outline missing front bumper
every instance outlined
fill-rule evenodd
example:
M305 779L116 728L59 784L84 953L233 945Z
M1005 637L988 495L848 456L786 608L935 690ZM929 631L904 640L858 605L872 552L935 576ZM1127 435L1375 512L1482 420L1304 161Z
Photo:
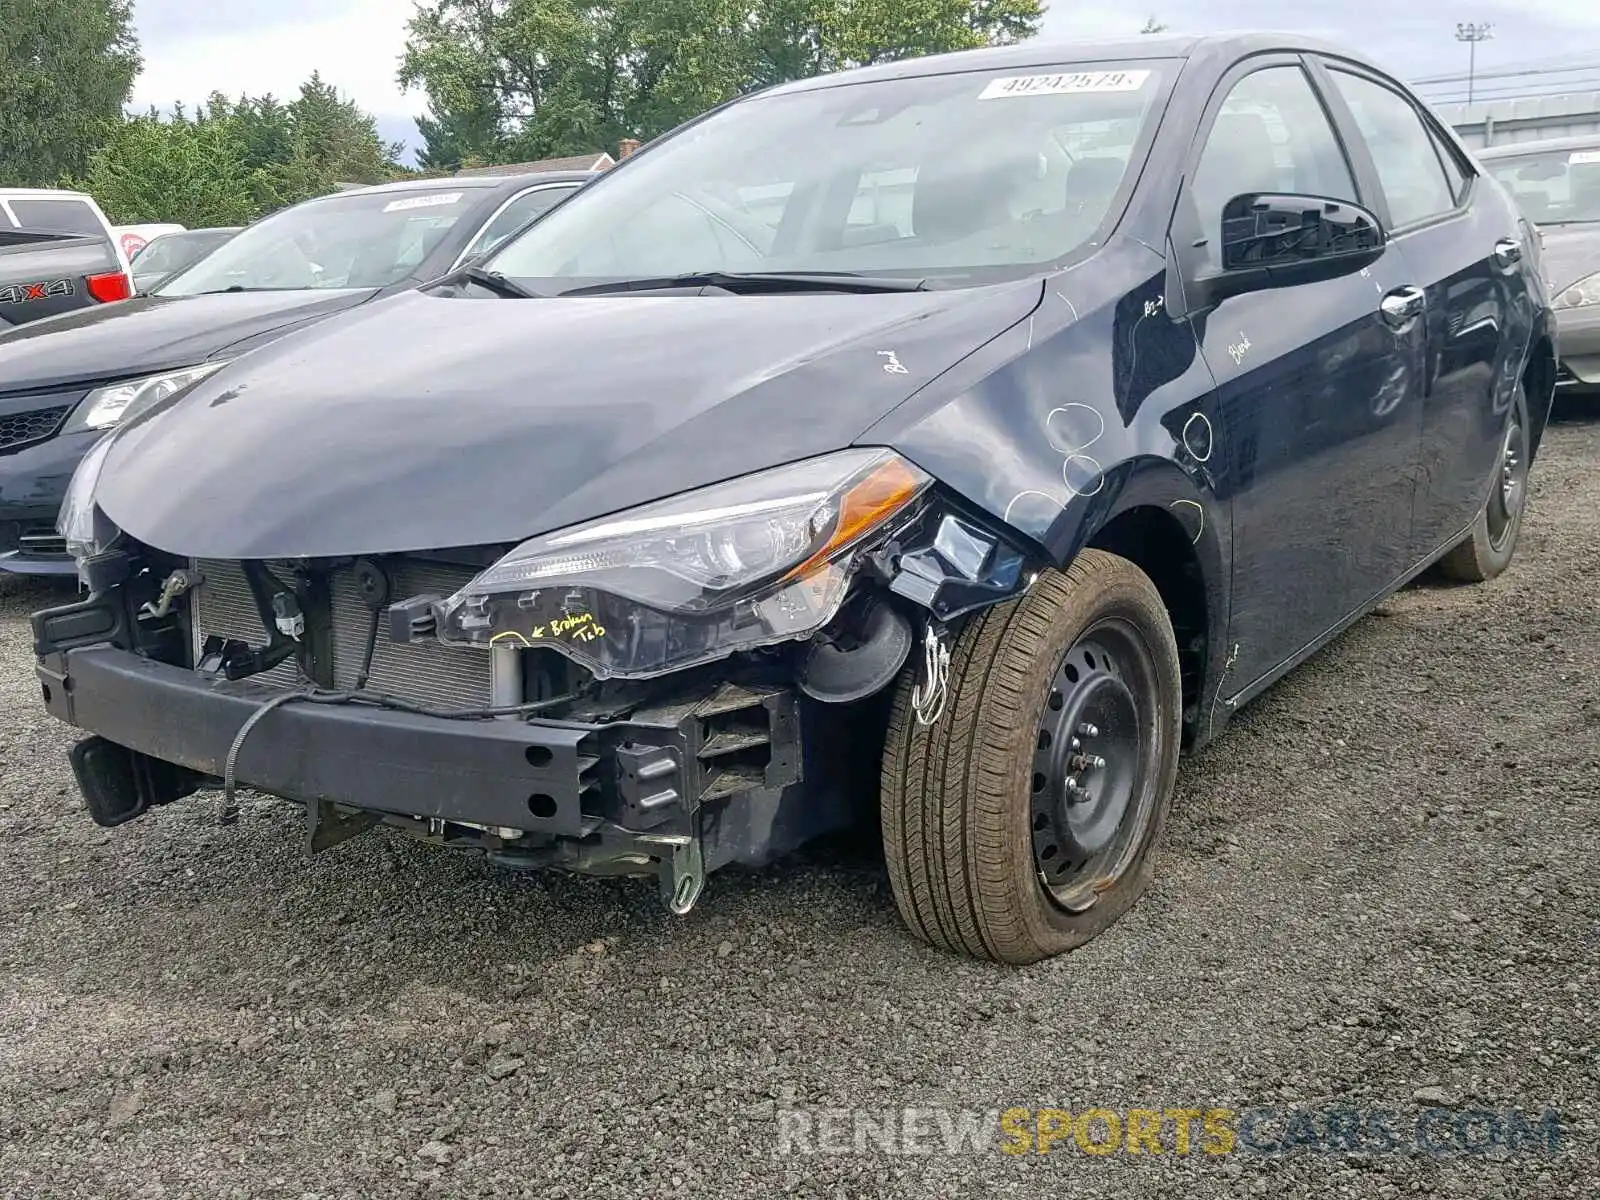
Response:
M373 817L445 844L473 845L508 865L610 873L657 873L668 905L681 912L694 902L705 873L731 861L762 862L843 821L839 807L796 786L802 777L801 723L797 698L787 689L720 682L607 722L552 720L457 720L359 705L298 702L283 704L260 716L237 754L237 782L307 805L308 850L344 840L338 834ZM42 698L53 716L96 734L77 755L97 770L76 772L92 814L101 824L119 824L223 774L229 750L243 725L283 691L252 680L228 682L102 644L52 649L48 621L35 621ZM65 625L82 625L88 615L77 611Z

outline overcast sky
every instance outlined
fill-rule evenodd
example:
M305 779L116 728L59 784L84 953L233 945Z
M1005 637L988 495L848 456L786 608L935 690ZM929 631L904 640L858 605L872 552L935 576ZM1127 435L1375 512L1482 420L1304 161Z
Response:
M134 105L167 108L177 99L192 104L215 90L290 97L314 68L378 118L380 130L391 140L417 141L412 118L424 108L421 96L403 94L394 80L413 0L135 0L135 16L146 65L134 89ZM1531 0L1523 4L1423 0L1407 5L1388 0L1329 0L1300 10L1279 0L1145 0L1135 4L1059 2L1044 19L1046 38L1133 34L1152 13L1178 33L1268 27L1313 31L1357 46L1411 79L1466 70L1467 48L1453 39L1458 21L1492 22L1496 36L1478 47L1478 72L1489 73L1557 59L1596 65L1590 73L1483 80L1479 89L1533 87L1548 90L1566 81L1585 90L1600 90L1600 4L1592 0ZM1431 96L1447 100L1446 89L1433 88Z

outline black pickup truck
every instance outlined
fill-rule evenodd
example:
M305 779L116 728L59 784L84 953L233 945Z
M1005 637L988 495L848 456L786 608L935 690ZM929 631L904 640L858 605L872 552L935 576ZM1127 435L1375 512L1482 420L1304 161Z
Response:
M95 236L0 228L0 334L17 325L100 303L128 299L132 292L131 280L124 271L111 242Z

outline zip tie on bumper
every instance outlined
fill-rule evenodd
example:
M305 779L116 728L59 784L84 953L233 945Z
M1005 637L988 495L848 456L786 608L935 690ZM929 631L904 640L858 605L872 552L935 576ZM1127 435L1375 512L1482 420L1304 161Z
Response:
M268 713L295 700L310 699L316 694L311 691L290 691L274 697L255 710L240 727L230 747L225 761L223 805L218 818L218 825L232 825L237 823L239 816L239 807L236 798L236 769L238 757L249 734Z
M485 720L501 717L532 717L572 701L576 697L570 694L514 705L467 709L439 709L409 703L381 694L363 690L331 691L312 686L295 691L284 692L263 703L242 724L231 745L225 761L223 805L217 822L222 825L237 824L239 809L236 800L236 769L238 757L250 732L271 711L295 701L332 705L357 704L446 720Z

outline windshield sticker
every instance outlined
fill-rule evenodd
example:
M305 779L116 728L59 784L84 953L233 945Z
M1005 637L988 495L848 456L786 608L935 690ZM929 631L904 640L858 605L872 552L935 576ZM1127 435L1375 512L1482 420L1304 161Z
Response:
M1571 152L1568 160L1569 164L1589 164L1600 163L1600 150L1588 150Z
M431 207L454 205L462 199L463 193L439 193L413 197L392 201L385 205L381 212L387 213L412 210Z
M1044 95L1107 92L1129 92L1141 90L1151 73L1148 69L1123 71L1076 72L1000 78L992 79L978 96L979 100Z

